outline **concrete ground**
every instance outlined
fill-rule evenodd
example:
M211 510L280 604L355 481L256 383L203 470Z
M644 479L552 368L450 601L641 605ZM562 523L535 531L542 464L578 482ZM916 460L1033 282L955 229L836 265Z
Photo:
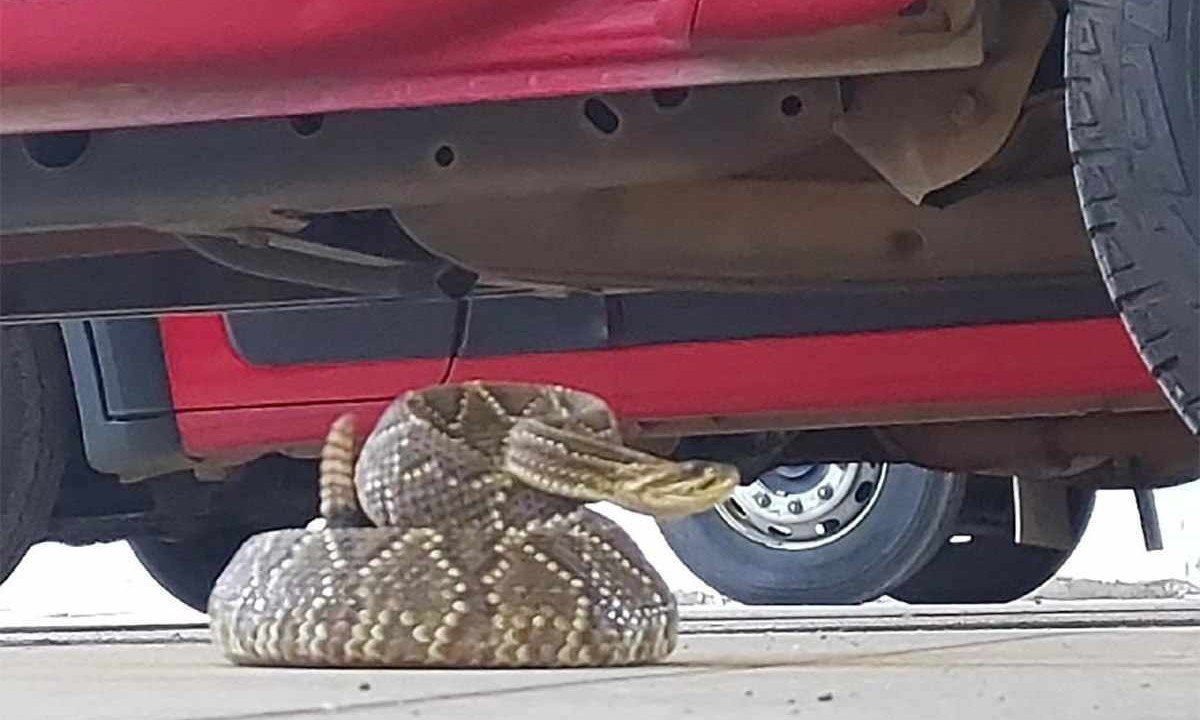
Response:
M1086 627L1082 624L981 630L982 624L964 625L946 612L944 629L896 630L873 624L855 632L794 629L805 613L758 612L693 623L669 663L645 668L598 670L488 671L364 671L239 668L226 663L197 628L111 631L70 636L54 631L0 632L0 717L16 720L257 720L323 717L351 720L411 718L621 718L860 718L867 720L1053 719L1196 720L1200 717L1200 626L1185 619L1163 627ZM776 616L778 632L763 626Z

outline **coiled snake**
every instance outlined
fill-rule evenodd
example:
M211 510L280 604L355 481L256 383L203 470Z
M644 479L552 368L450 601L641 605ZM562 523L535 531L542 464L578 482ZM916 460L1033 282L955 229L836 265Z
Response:
M659 660L674 650L678 612L671 592L622 529L584 504L604 499L639 512L672 517L704 510L726 498L738 481L735 469L714 463L667 461L623 446L613 414L600 398L556 386L475 383L435 387L402 395L384 412L355 461L352 422L344 417L333 424L321 457L321 512L327 524L323 529L286 529L254 535L240 548L217 582L208 605L215 644L235 663L261 665L399 667L543 667L635 664Z

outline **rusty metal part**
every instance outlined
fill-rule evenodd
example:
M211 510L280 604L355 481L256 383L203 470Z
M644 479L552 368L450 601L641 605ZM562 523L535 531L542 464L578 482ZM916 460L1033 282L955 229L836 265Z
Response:
M728 461L738 457L767 466L803 462L907 462L948 470L1006 477L1020 476L1024 482L1096 488L1167 487L1200 478L1200 441L1190 435L1162 402L1158 410L1076 416L981 420L899 425L878 425L804 430L786 435L786 442L756 458L751 450L756 439L787 425L789 417L758 418L761 428L716 417L707 427L698 420L689 425L679 422L641 423L639 441L663 438L672 430L684 436L678 447L682 457L701 457Z
M135 225L203 234L220 234L245 228L273 228L293 232L304 225L307 214L342 210L459 202L471 197L540 194L551 188L578 190L747 172L779 158L791 157L831 137L831 123L842 107L838 80L828 79L694 88L680 107L663 109L648 92L585 98L574 97L407 110L348 113L326 117L318 134L299 136L285 118L94 132L84 161L65 167L43 167L19 136L0 138L0 230L9 233L91 227ZM597 126L588 116L595 108L606 108L611 125Z
M958 404L935 404L894 409L859 411L852 409L823 410L731 416L716 416L640 421L630 425L630 432L641 438L683 437L697 435L717 435L801 429L810 431L868 427L919 426L928 427L933 423L972 423L992 421L1002 422L1015 417L1035 417L1051 419L1087 413L1136 413L1160 411L1169 407L1159 392L1148 392L1142 395L1116 399L1109 397L1055 399L1048 401L1032 401L1024 398L1019 404L1010 402Z
M996 154L1014 126L1043 51L1051 37L1058 14L1049 0L1011 0L1003 4L1003 14L995 14L1004 24L1001 42L989 50L981 67L935 73L886 74L861 78L852 82L850 107L834 124L834 130L910 201L917 203L928 193L965 177Z
M919 12L903 13L885 21L831 29L823 32L779 40L757 40L738 48L723 42L708 82L738 82L783 79L838 77L935 70L976 66L983 60L985 27L976 0L929 0Z
M985 174L993 181L1024 179L1055 176L1071 172L1072 166L1065 128L1065 99L1061 90L1050 90L1026 98L1014 127L999 151L974 174Z
M927 194L922 203L938 207L946 207L965 198L1004 184L1065 175L1072 173L1072 164L1066 136L1065 100L1061 90L1043 92L1028 98L1012 131L999 151L979 168L962 179Z
M832 121L843 106L838 78L862 74L972 67L982 62L982 30L974 0L933 0L922 14L775 43L752 43L707 68L711 78L689 89L681 105L665 108L644 90L601 95L331 114L325 117L318 133L303 134L286 118L100 130L86 135L86 161L48 168L31 149L36 140L53 141L55 136L7 136L0 143L4 172L0 179L0 225L8 232L88 227L137 225L207 233L253 226L295 230L288 214L452 201L473 195L537 193L550 188L589 188L749 171L829 138ZM6 92L5 132L21 131L20 98ZM597 128L586 115L589 104L605 108L615 127ZM64 104L62 123L71 124L80 116ZM68 103L93 104L86 94L74 93ZM159 95L154 102L169 105L169 95Z
M1073 417L1022 419L1018 420L897 426L877 429L877 435L890 454L928 466L997 475L1015 475L1031 480L1077 476L1085 484L1119 488L1173 481L1179 477L1200 475L1200 440L1190 434L1178 419L1168 412L1101 414ZM1137 477L1130 473L1101 473L1089 477L1082 474L1114 460L1122 461L1135 458L1142 470Z
M927 204L946 205L951 203L937 203L933 199L967 184L970 190L957 192L957 200L1001 184L1065 175L1072 173L1072 163L1067 142L1063 93L1057 89L1040 92L1027 98L1013 129L999 151L978 169L962 180L932 193L924 199ZM785 180L818 180L826 182L871 182L879 180L879 175L870 164L839 138L832 137L797 156L782 158L752 172L739 175L742 179Z
M1080 220L1074 187L1069 175L994 189L943 209L914 206L884 183L781 182L740 180L634 186L584 193L562 193L526 198L493 199L408 209L399 214L403 224L434 252L489 277L587 287L738 289L789 289L812 283L845 280L894 280L1083 272L1095 272Z

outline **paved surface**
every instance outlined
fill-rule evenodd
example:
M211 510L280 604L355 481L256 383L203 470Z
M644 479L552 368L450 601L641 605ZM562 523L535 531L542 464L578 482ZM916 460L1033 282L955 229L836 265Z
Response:
M758 606L685 606L682 610L681 632L685 634L764 634L784 632L856 632L922 630L930 631L1160 627L1200 627L1200 598L1167 600L1020 601L993 605L912 606L887 600L851 607L820 606L780 607ZM190 622L140 623L136 615L118 613L113 615L0 617L0 648L30 645L133 644L159 644L208 642L207 623Z
M817 616L868 617L885 611L869 607L857 612L762 609L731 615L727 610L707 612L707 626L696 624L699 613L689 613L689 631L669 664L643 668L600 670L493 671L338 671L241 668L226 664L196 628L123 630L0 632L9 645L0 648L0 717L27 720L58 718L108 720L262 720L320 717L354 720L405 718L618 718L834 718L952 720L963 718L1189 720L1200 718L1200 626L1163 607L1132 612L1167 614L1171 627L1080 627L1080 614L1061 611L1060 623L1020 629L967 629L949 609L903 613L911 617L943 617L943 630L890 630L879 624L856 632L785 629ZM977 608L974 615L1021 615Z

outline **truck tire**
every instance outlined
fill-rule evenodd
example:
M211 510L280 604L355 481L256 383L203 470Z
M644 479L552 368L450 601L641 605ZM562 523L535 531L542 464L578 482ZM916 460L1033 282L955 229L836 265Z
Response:
M0 583L7 579L30 547L44 536L58 493L64 469L65 441L73 408L64 351L58 325L5 327L0 332Z
M318 515L317 466L315 462L270 455L237 469L235 479L225 480L226 486L202 521L178 537L138 536L127 538L131 549L153 579L170 594L193 609L206 613L209 595L219 576L241 545L253 535L274 529L303 527Z
M206 612L209 595L220 574L242 544L253 534L253 530L227 525L214 525L197 534L175 541L151 537L133 537L127 540L136 557L153 579L165 590L178 600L195 610Z
M760 492L775 495L783 507L777 514L766 501L758 509L729 504L751 505L759 496L752 483L750 498L735 496L719 508L659 525L669 545L695 575L726 597L747 604L857 604L878 598L926 564L949 536L962 499L963 487L960 476L906 465L885 465L874 478L854 479L846 501L863 503L852 519L819 537L804 532L805 522L788 523L786 509L795 497L810 497L814 488L807 487L805 477L793 480L800 484L795 494L773 482ZM831 519L836 512L846 512L840 505L826 511ZM851 463L843 468L880 467ZM806 517L799 506L796 518ZM870 492L862 491L870 483Z
M1200 96L1200 4L1195 0L1072 0L1067 22L1066 63L1067 124L1077 189L1094 252L1109 291L1144 361L1191 432L1200 433L1200 169L1200 148L1197 143L1198 103Z
M1095 490L1075 487L1069 491L1068 503L1073 542L1069 548L1057 549L1016 544L1014 540L1015 512L1008 480L973 476L969 481L960 519L963 523L954 537L965 542L949 539L929 562L909 578L888 593L892 598L915 604L967 604L1008 602L1027 595L1051 579L1072 554L1086 530L1094 504ZM976 502L983 495L997 495L997 490L1003 506L997 516L998 522L987 532L977 532L980 523L974 517L981 509ZM995 497L987 499L986 505L996 506Z

